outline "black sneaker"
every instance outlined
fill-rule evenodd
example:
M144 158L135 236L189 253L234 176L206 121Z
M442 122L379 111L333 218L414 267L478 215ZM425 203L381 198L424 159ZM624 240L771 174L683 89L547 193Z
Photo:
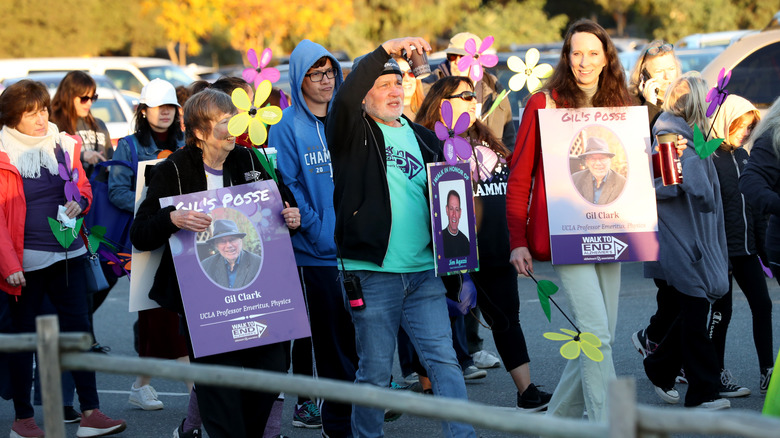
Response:
M517 404L516 408L521 411L532 413L546 410L552 396L553 395L539 390L534 384L530 384L521 396L518 391L517 398Z
M63 406L64 420L65 423L76 423L81 421L82 415L71 406Z
M737 384L728 368L721 371L721 385L719 389L719 393L720 397L732 398L739 397L749 396L751 393L750 389Z
M308 400L301 405L296 405L294 412L292 424L294 427L303 428L321 428L322 426L321 416L319 408L315 402L311 400Z
M640 354L645 358L654 352L658 345L657 343L651 341L647 338L646 329L643 329L632 334L632 341L635 347Z
M773 371L773 367L768 367L770 368L765 368L761 370L760 379L760 394L767 394L768 388L772 375Z
M183 432L183 426L186 418L182 420L182 421L179 427L174 430L173 434L173 438L195 438L202 437L202 433L201 428L196 428L188 432Z
M100 345L102 344L96 343L90 347L89 351L92 352L96 353L107 354L111 351L111 347L105 346Z

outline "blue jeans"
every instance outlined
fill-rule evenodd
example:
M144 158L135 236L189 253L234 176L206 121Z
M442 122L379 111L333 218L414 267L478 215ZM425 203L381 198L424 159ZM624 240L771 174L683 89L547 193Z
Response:
M362 310L350 310L355 327L357 352L359 357L359 366L356 376L356 382L386 387L390 381L397 334L400 325L404 328L420 357L420 361L427 371L436 395L466 400L467 396L464 380L452 344L450 324L445 298L445 289L440 279L434 276L433 270L399 274L367 271L352 271L360 278L366 307ZM384 411L354 404L352 414L352 430L355 438L383 437ZM452 422L442 422L445 437L476 437L473 427L467 424Z

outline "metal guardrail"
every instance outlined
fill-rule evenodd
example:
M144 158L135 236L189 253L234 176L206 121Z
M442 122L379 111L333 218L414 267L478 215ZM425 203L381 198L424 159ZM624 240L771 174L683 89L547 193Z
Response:
M0 351L28 351L37 349L42 389L45 427L50 436L65 436L63 418L60 378L62 369L98 371L117 374L142 375L220 386L258 390L272 393L303 394L307 396L392 410L431 419L465 422L477 426L503 432L565 438L616 438L665 437L672 433L686 433L763 438L777 435L780 428L780 419L762 416L754 411L734 410L713 412L693 409L661 408L637 405L634 379L618 379L610 385L608 424L517 412L507 415L508 409L478 403L390 390L369 385L360 385L323 378L313 378L259 370L246 370L223 366L180 363L173 361L100 355L78 352L86 350L91 344L90 334L60 333L56 316L41 316L36 321L38 334L0 335Z

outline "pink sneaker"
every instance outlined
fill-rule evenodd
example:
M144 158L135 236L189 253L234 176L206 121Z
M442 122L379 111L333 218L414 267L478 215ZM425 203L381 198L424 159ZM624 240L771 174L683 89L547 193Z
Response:
M30 417L31 418L16 420L14 421L10 435L10 438L44 438L45 436L44 432L37 425L34 418Z
M98 409L94 409L90 416L82 415L82 419L76 435L78 438L112 435L125 430L126 424L124 420L115 420L108 417Z

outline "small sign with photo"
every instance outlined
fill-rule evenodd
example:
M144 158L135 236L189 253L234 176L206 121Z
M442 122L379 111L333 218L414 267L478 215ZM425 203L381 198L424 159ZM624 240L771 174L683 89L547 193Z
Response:
M471 175L468 163L458 163L454 165L443 163L431 163L427 165L432 233L436 275L440 276L478 270L479 265L477 249L477 238Z

